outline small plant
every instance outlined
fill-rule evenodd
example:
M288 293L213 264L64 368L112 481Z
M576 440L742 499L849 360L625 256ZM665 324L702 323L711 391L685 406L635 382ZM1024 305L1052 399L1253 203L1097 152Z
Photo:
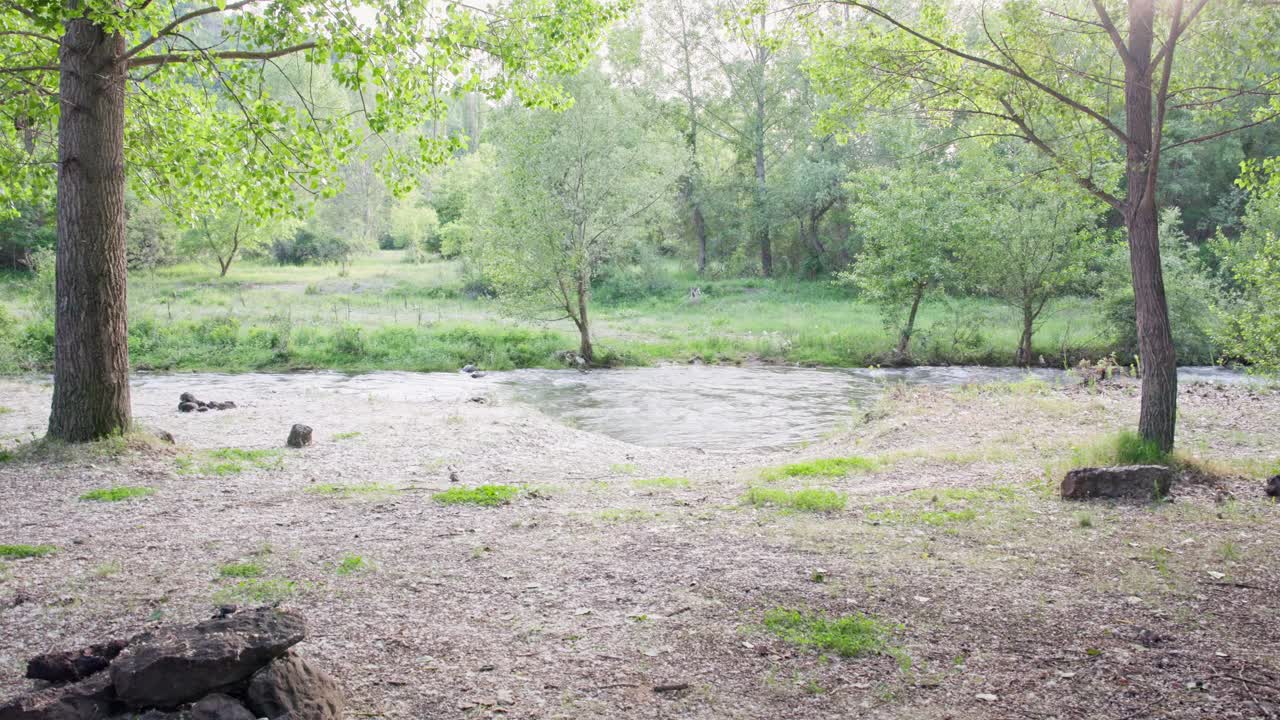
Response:
M283 601L299 591L298 585L295 581L279 578L252 578L241 581L230 587L225 588L214 594L214 602L220 604L238 600L263 604Z
M1125 465L1169 465L1172 460L1171 456L1161 450L1155 441L1145 439L1136 432L1123 431L1090 446L1074 449L1072 456L1072 463L1075 467Z
M1218 554L1222 558L1224 562L1238 561L1243 557L1243 553L1235 543L1227 539L1219 545L1217 549Z
M14 412L11 408L4 406L0 406L0 415L8 414Z
M637 466L632 463L618 463L616 464L612 464L609 469L612 474L627 475L635 474L638 470Z
M799 645L813 647L833 652L842 657L858 657L877 654L892 655L908 665L910 661L900 649L894 647L890 642L892 627L873 617L860 613L831 618L794 609L778 608L766 612L763 623L767 630L789 642Z
M0 545L0 557L15 559L38 557L46 556L56 551L55 547L51 545L37 545L14 544L10 545Z
M873 470L879 465L874 459L853 456L841 458L827 458L785 465L779 467L766 469L761 474L762 480L773 481L791 477L821 476L826 477L841 477L854 472L863 472Z
M222 565L219 569L219 576L226 578L256 578L265 575L265 569L259 564L255 562L241 562Z
M192 457L180 457L175 461L180 473L220 476L236 475L250 468L265 470L277 470L283 468L283 451L271 449L248 450L237 448L222 448L205 453L203 459L198 463Z
M154 494L154 488L139 486L116 486L109 488L102 488L89 491L79 496L80 501L117 502L148 496Z
M117 562L108 562L97 566L93 571L93 576L100 578L107 578L118 574L123 571L123 566Z
M1088 513L1077 513L1075 517L1078 527L1083 528L1089 528L1093 527L1094 523L1092 516Z
M519 492L516 487L507 485L482 485L474 488L455 488L435 494L432 498L437 502L444 504L466 504L490 507L499 506L509 503Z
M644 522L659 517L659 513L633 508L610 508L599 511L595 516L607 522L617 523L628 522Z
M686 478L680 477L667 477L662 477L638 479L632 481L633 486L640 489L673 489L688 488L691 482Z
M13 452L8 450L0 450L0 462L7 462L13 460L15 456Z
M369 564L362 556L348 553L344 555L338 563L335 572L339 575L350 575L368 569Z
M829 489L811 488L793 491L769 488L751 487L744 497L744 502L754 506L774 506L807 512L832 512L845 509L847 498L844 494Z
M361 436L362 433L359 431L353 431L349 432L345 432L333 435L333 440L346 440L355 438Z

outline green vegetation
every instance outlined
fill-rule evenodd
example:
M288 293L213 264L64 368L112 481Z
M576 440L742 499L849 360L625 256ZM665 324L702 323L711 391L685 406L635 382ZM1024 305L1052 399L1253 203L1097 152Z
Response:
M519 489L513 486L505 485L483 485L473 488L452 488L446 491L437 493L432 497L435 502L449 505L464 504L492 507L507 504L519 493Z
M659 513L652 511L635 508L608 508L595 513L595 516L601 520L612 523L645 522L660 517Z
M179 471L183 473L220 476L236 475L248 469L269 470L283 469L283 451L271 449L259 449L255 450L235 448L223 448L203 453L198 459L190 457L179 457L176 461Z
M690 487L690 482L687 478L681 477L668 477L664 476L660 477L635 479L631 484L638 489L684 489Z
M399 488L393 485L384 483L370 482L371 483L347 484L322 483L309 485L306 489L307 493L320 495L344 497L373 496L381 496L399 493Z
M872 459L854 456L841 458L827 458L785 465L780 467L767 469L761 473L762 480L775 481L785 478L810 476L839 477L855 472L870 471L876 469L878 462Z
M137 498L149 496L155 493L153 488L140 486L116 486L109 488L102 488L89 491L79 496L79 500L105 502L117 502Z
M289 598L301 590L295 581L279 578L250 578L238 582L231 586L220 589L214 594L213 601L220 604L234 601L258 603L262 604L279 602Z
M49 545L40 545L11 544L7 545L0 545L0 557L4 558L17 559L47 556L56 551L56 547Z
M259 563L251 561L221 565L219 569L219 576L226 578L257 578L265 575L265 569Z
M336 441L358 438L362 433L359 431L352 431L350 432L344 432L335 434L332 439Z
M1167 453L1162 451L1157 443L1145 439L1136 433L1129 431L1122 431L1090 445L1074 449L1071 460L1074 467L1087 467L1125 465L1170 465L1174 459Z
M337 564L334 571L339 575L348 575L364 571L368 569L370 565L362 556L349 553L343 556Z
M860 613L831 617L793 609L775 608L765 613L764 626L767 630L789 642L799 645L833 652L842 657L860 657L868 655L885 654L896 657L902 665L909 666L910 661L904 652L892 645L891 640L895 628L873 617Z
M753 487L748 490L743 499L745 503L758 507L769 506L780 507L805 512L826 513L844 510L848 498L843 494L829 489L809 488L793 491L771 488Z

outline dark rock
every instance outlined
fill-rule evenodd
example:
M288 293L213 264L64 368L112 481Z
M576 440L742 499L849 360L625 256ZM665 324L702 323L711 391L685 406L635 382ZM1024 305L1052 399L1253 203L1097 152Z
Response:
M223 604L218 606L213 618L219 618L226 617L235 613L238 611L238 607L233 604Z
M195 403L196 403L198 407L204 408L210 406L208 405L210 404L205 401L200 400L196 400Z
M461 372L465 374L470 374L477 371L478 369L475 365L471 364L467 364L461 368Z
M206 405L199 405L197 408L197 412L205 412L209 411L210 408Z
M1270 497L1276 498L1280 498L1280 475L1277 475L1270 478L1267 482L1265 489L1265 494Z
M1168 495L1174 476L1173 471L1168 467L1156 465L1137 465L1101 468L1083 468L1068 472L1061 483L1060 490L1062 499L1115 498L1126 498L1145 499L1162 498Z
M73 651L48 653L31 658L27 661L26 678L44 680L53 683L64 683L78 681L107 668L111 662L129 644L126 640L114 640Z
M199 408L195 403L191 402L181 402L178 407L179 411L184 412L191 412L195 411Z
M188 403L198 403L198 399L190 392L185 392L180 395L180 402Z
M287 446L293 448L301 448L311 444L313 431L311 427L303 424L294 424L286 441Z
M86 720L106 717L110 714L114 698L111 679L107 673L98 673L76 683L57 686L12 699L0 706L0 720Z
M222 403L223 409L236 409L237 406L235 402L231 401L226 401Z
M474 379L478 379L483 377L487 374L482 371L477 371L470 373L470 377Z
M291 720L341 720L344 704L342 693L335 680L329 675L295 654L290 653L272 662L253 676L247 692L248 706L257 717L284 718Z
M164 430L159 430L155 432L155 436L163 442L170 444L176 444L176 439L172 434Z
M230 696L220 693L214 693L205 697L193 705L190 716L191 720L257 720L257 717L240 702Z
M137 637L110 665L110 675L118 698L132 708L172 708L198 699L211 692L227 689L248 679L252 674L302 640L305 635L305 621L298 613L263 607L201 622L197 625L163 628Z

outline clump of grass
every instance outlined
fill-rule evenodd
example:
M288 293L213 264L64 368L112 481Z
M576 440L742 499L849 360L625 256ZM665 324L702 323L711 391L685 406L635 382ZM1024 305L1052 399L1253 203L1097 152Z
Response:
M619 463L610 465L610 472L614 474L629 475L635 474L638 470L637 466L632 463Z
M596 513L597 517L607 522L617 523L628 522L644 522L659 517L659 513L633 508L607 508Z
M15 458L15 454L11 451L7 450L0 450L0 463L5 462L11 461Z
M761 474L762 480L773 481L791 477L821 476L826 477L841 477L853 472L874 470L878 465L875 460L868 458L854 456L838 458L825 458L785 465L778 467L765 469Z
M12 544L8 545L0 545L0 557L15 559L38 557L46 556L56 551L55 547L51 545L41 545Z
M358 437L362 434L360 431L353 431L349 432L338 433L332 436L332 440L343 440L352 439Z
M265 575L265 569L259 564L255 562L240 562L238 563L231 563L220 566L219 571L219 576L227 578L257 578Z
M234 585L218 591L214 596L214 602L219 604L238 600L243 602L266 603L280 602L299 592L299 585L294 581L281 578L251 578L239 582Z
M805 512L832 512L844 509L848 498L843 494L829 489L813 488L791 491L769 488L751 487L744 497L744 502L757 507L768 506L782 507Z
M1156 442L1144 438L1134 431L1123 431L1091 445L1074 449L1072 456L1072 464L1076 467L1110 466L1119 465L1170 465L1173 459L1170 454L1161 450Z
M14 412L11 408L4 406L0 406L0 415L8 414Z
M399 491L394 485L372 482L366 483L343 485L345 484L325 483L313 484L306 488L306 492L313 494L343 497L348 497L370 495L384 495L393 494Z
M1077 513L1075 517L1078 527L1083 528L1093 528L1094 522L1092 515L1085 513Z
M954 510L904 510L892 509L868 512L865 517L869 521L874 523L897 524L905 524L916 523L939 527L951 524L973 522L977 517L977 511L971 508L963 508Z
M109 502L118 502L148 496L154 494L154 489L142 486L116 486L109 488L100 488L89 491L79 496L80 500L86 501Z
M179 457L176 462L179 472L186 474L195 474L219 476L236 475L250 468L264 470L277 470L283 468L283 452L275 449L259 449L255 450L236 448L222 448L207 452L199 463L192 457Z
M97 566L93 571L93 576L100 578L106 578L111 577L122 572L123 566L117 562L108 562Z
M842 657L858 657L880 654L892 655L898 659L900 664L909 665L910 661L904 652L892 645L891 638L893 627L873 617L861 613L839 616L833 618L786 608L776 608L767 612L764 617L764 625L767 630L791 643L833 652Z
M364 570L368 568L369 564L362 556L349 553L343 556L336 566L335 571L338 575L350 575Z
M640 489L673 489L688 488L691 482L686 478L682 477L665 477L660 477L637 479L632 481L633 486Z
M455 488L435 494L432 498L437 502L444 504L466 504L490 507L499 506L509 503L519 492L516 487L507 485L482 485L474 488Z

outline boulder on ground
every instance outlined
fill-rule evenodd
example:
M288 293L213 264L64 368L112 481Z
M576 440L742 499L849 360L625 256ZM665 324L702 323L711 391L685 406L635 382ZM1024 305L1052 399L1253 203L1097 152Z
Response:
M1275 498L1280 498L1280 475L1275 475L1268 480L1266 485L1265 492L1267 496Z
M343 696L336 681L329 675L294 653L288 653L255 674L250 682L247 693L248 706L257 717L286 718L290 720L341 720L344 706Z
M101 672L77 683L60 685L14 699L0 706L0 720L84 720L90 718L104 718L109 715L114 697L111 679L108 674Z
M47 653L28 659L25 677L55 683L64 683L77 681L85 678L108 667L113 659L129 644L125 640L113 640L108 642L73 651Z
M176 439L170 432L163 430L156 430L155 435L158 439L167 444L176 444Z
M1095 498L1112 498L1155 499L1167 496L1174 478L1174 473L1170 468L1158 465L1137 465L1097 468L1082 468L1068 472L1060 485L1061 498L1077 500Z
M293 448L301 448L311 444L313 429L309 426L302 424L294 424L286 441L287 446Z
M210 692L225 690L248 679L253 673L303 639L306 631L304 619L298 613L266 607L201 622L197 625L164 628L138 636L110 665L110 678L118 698L132 708L170 708L199 699Z
M190 716L191 720L257 720L257 716L252 713L239 701L228 695L220 693L214 693L206 696L192 706Z
M191 392L185 392L180 395L180 402L188 403L197 403L198 399Z
M195 402L184 401L179 404L178 408L180 412L192 412L197 410L199 406Z

